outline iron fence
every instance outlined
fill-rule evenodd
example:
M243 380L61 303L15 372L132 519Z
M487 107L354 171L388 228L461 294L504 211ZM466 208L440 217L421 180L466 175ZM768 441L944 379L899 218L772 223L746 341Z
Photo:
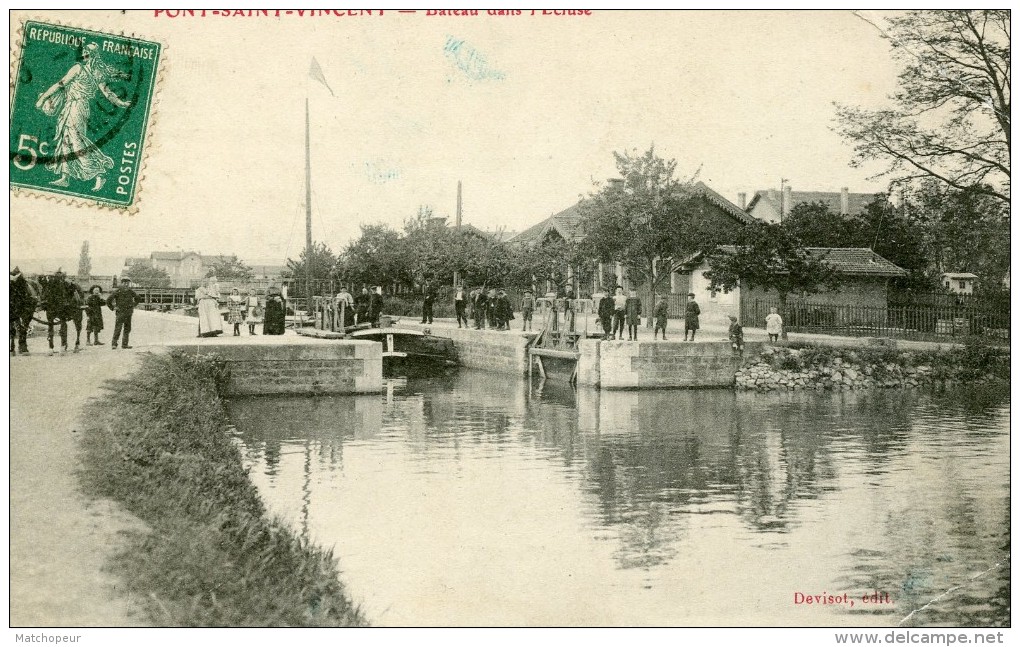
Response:
M869 336L941 341L977 337L993 342L1008 343L1010 335L1010 314L1008 309L993 310L959 305L945 306L891 306L885 307L824 304L805 302L789 302L782 322L788 332L811 332L850 336ZM743 300L741 307L742 326L762 327L766 316L772 307L779 308L778 299Z

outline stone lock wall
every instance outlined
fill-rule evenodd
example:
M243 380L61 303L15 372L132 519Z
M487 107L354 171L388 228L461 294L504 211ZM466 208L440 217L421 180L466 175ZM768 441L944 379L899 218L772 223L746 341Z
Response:
M703 388L720 387L732 387L736 373L745 360L760 354L762 344L757 342L745 343L743 356L735 353L728 342L651 342L595 341L581 344L582 355L578 370L578 383L598 386L603 389Z
M528 370L528 344L538 333L524 333L518 330L514 331L479 330L468 328L436 327L401 321L399 327L419 329L430 328L434 335L452 339L458 354L458 361L461 366L490 371L511 373L521 376L526 375Z
M274 344L258 343L245 344L228 338L228 342L207 341L171 346L174 350L201 355L213 355L227 362L230 373L228 394L237 396L260 395L301 395L377 393L382 391L382 367L381 344L365 341L300 340L302 342Z

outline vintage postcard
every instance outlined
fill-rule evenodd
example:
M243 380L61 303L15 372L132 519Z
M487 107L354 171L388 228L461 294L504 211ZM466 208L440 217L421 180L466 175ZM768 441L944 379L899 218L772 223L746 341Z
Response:
M99 627L665 627L691 630L677 639L744 640L739 628L779 628L784 644L1002 642L1010 636L1010 13L990 10L715 11L566 9L192 9L12 11L10 26L10 625L17 640L55 641Z

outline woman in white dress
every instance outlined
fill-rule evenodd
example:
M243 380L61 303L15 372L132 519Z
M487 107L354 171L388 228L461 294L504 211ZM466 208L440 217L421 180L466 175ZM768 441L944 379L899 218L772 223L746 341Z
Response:
M222 320L219 308L218 299L219 294L218 283L211 277L204 285L196 289L196 299L198 303L199 327L199 337L213 337L223 333Z

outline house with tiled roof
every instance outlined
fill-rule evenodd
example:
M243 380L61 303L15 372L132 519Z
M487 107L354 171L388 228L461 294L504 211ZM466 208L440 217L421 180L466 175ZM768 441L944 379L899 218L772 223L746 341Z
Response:
M845 216L855 216L863 213L868 205L877 199L884 199L883 194L850 192L848 187L843 187L840 192L804 191L793 191L789 185L782 190L770 189L756 191L746 209L747 213L758 220L774 223L789 215L796 205L803 204L823 203L833 213Z
M795 307L797 303L809 303L815 306L857 306L864 310L883 312L888 304L888 284L890 279L904 277L908 272L868 248L829 248L811 247L804 250L808 255L821 261L839 273L841 279L839 290L823 291L807 296L793 294L788 297L788 304ZM759 287L749 288L739 285L730 291L714 291L710 288L711 282L705 275L712 269L704 253L699 252L684 260L681 273L682 283L688 292L694 293L703 313L702 321L722 325L727 321L730 314L736 316L747 325L761 326L764 322L748 321L745 310L763 311L754 303L773 303L779 297L773 292L767 292ZM722 244L719 248L722 252L735 253L737 247Z
M580 242L584 237L580 207L580 202L556 213L526 229L509 240L509 244L524 245L536 245L555 240L565 240L571 242ZM755 221L748 213L701 181L694 185L693 190L702 198L700 214L720 235L722 239L733 238L742 227ZM590 279L581 267L577 275L583 283L575 288L579 295L617 283L626 289L642 287L630 281L630 271L620 263L605 264L592 262L597 268L590 271L593 275ZM573 267L567 273L573 276ZM677 285L674 279L670 285Z
M125 262L125 268L140 263L144 263L163 270L171 277L171 287L180 287L185 288L194 287L208 272L216 263L229 261L233 255L205 255L192 251L155 251L147 258L128 258ZM256 273L260 278L277 279L286 266L261 266Z

